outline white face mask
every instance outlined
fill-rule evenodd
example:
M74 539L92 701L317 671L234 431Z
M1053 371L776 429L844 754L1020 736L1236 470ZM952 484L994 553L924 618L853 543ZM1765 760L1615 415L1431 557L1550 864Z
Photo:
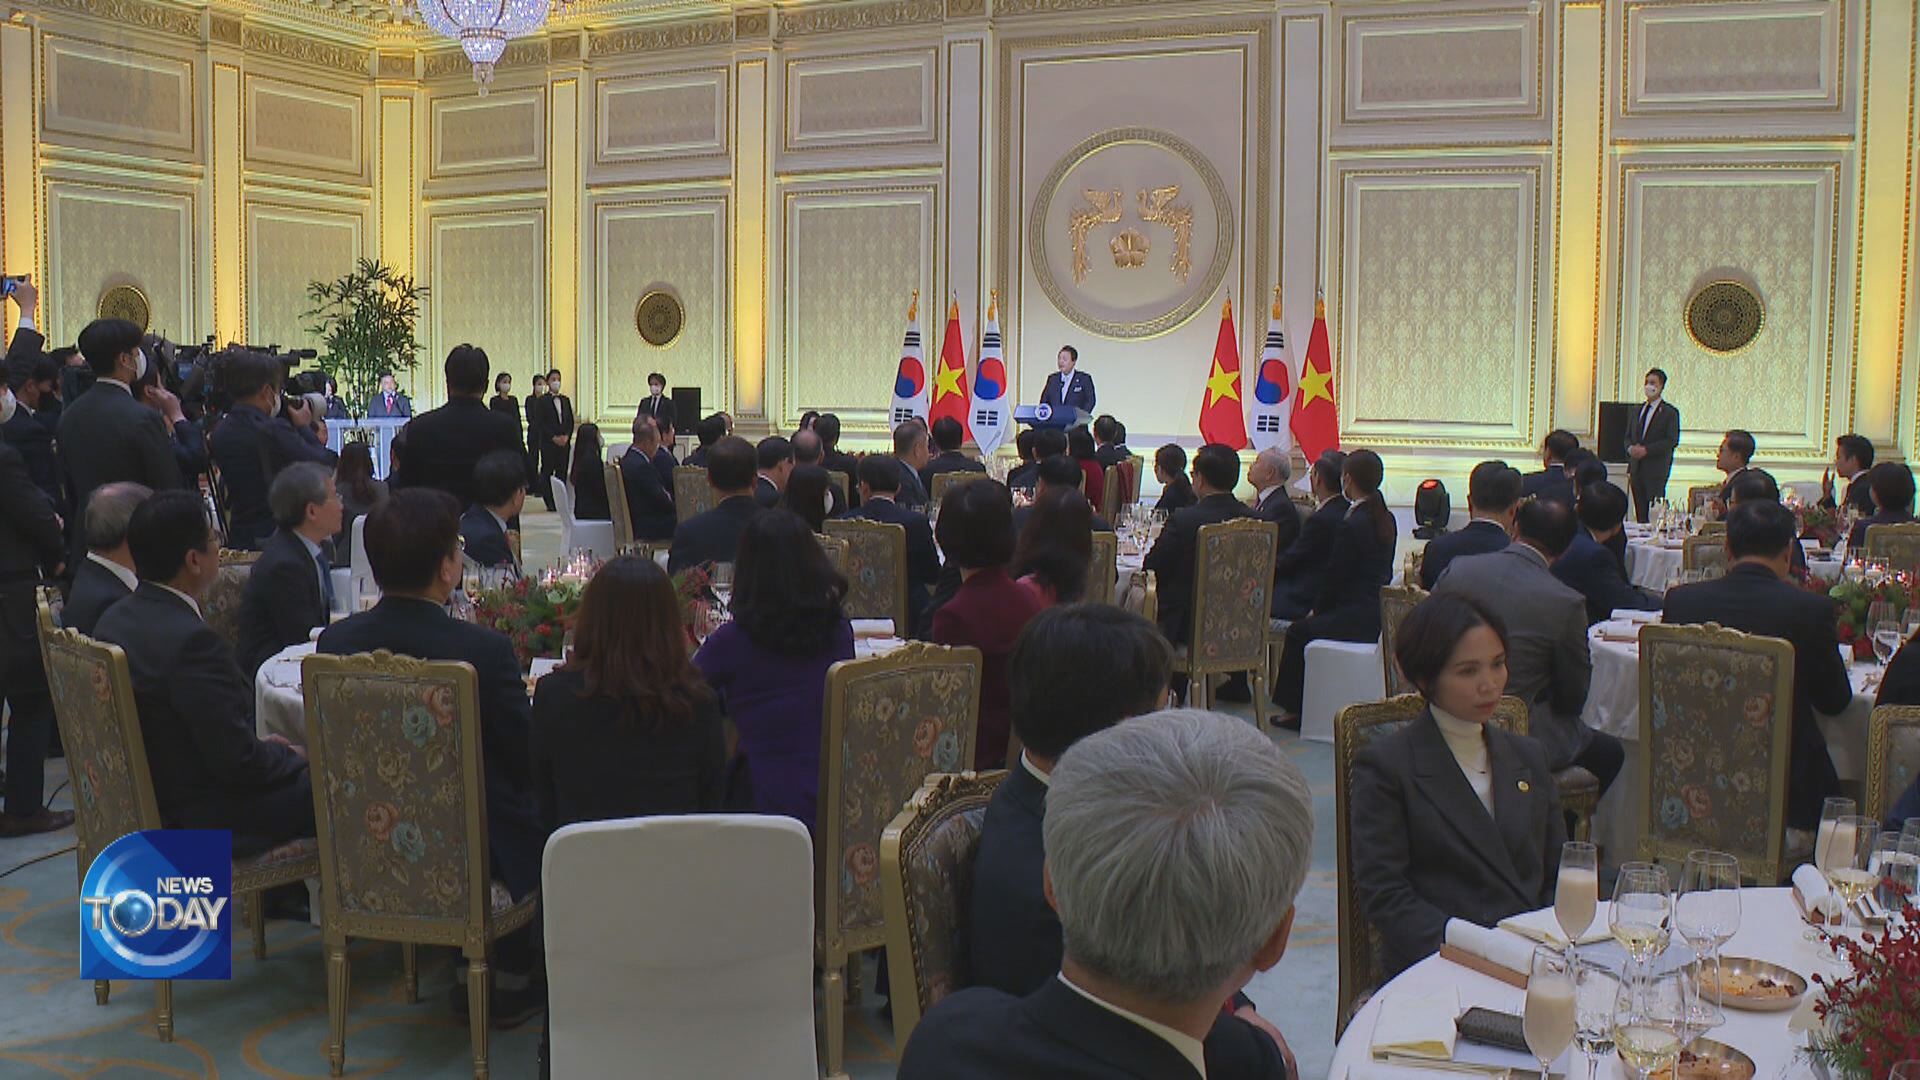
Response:
M1646 397L1650 400L1659 396L1661 389L1659 385L1650 382L1645 385L1644 389Z
M4 396L0 396L0 424L4 424L10 421L17 411L17 400L10 389L0 388L0 392L4 392Z

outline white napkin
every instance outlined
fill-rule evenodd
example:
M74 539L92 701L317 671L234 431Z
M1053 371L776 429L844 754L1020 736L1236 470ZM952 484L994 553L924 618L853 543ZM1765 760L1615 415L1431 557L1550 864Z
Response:
M894 628L893 619L854 619L850 620L856 638L884 638L894 636Z
M1460 1012L1457 992L1451 986L1423 994L1391 994L1383 1001L1376 1019L1370 1047L1371 1054L1376 1057L1391 1055L1438 1061L1452 1061L1456 1037L1455 1021Z
M1553 908L1548 908L1503 919L1498 924L1498 928L1520 936L1536 943L1559 945L1565 940ZM1597 907L1595 919L1576 944L1583 946L1611 939L1603 909Z
M1648 624L1660 622L1662 612L1655 610L1619 609L1610 612L1610 620L1621 621L1637 624Z
M1804 902L1811 908L1816 906L1825 900L1829 893L1829 887L1822 873L1811 864L1796 867L1792 876L1792 882L1799 891Z
M1516 933L1490 929L1459 919L1450 919L1445 928L1445 943L1522 975L1529 973L1534 943Z
M1602 640L1624 643L1629 642L1637 642L1639 631L1642 624L1624 619L1611 619L1599 623L1595 629L1598 637Z
M554 658L542 657L531 660L529 676L536 681L560 667L560 660Z

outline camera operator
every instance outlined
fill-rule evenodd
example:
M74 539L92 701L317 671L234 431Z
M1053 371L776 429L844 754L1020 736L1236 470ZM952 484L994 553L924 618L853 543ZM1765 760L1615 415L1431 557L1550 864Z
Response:
M152 359L145 372L129 385L136 400L161 414L170 433L172 455L187 487L196 487L198 478L208 470L208 450L204 433L186 414L179 393L168 387L166 377L174 372L174 347L162 337L150 336L145 340L145 350Z
M304 461L332 467L338 459L314 433L310 406L303 400L288 399L283 412L281 386L285 378L284 365L276 356L232 349L218 366L221 386L232 398L232 407L216 427L211 439L213 458L220 471L230 520L228 546L259 551L275 527L267 493L274 476L288 464Z

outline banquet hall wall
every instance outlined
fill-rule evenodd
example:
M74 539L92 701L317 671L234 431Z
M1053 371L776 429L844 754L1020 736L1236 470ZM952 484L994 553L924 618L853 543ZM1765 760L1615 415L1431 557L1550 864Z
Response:
M1554 426L1592 435L1600 401L1636 398L1645 367L1665 367L1688 426L1678 478L1705 475L1719 428L1749 426L1782 478L1809 477L1848 429L1912 456L1920 382L1920 281L1916 281L1916 0L1611 0L1244 3L1195 0L881 0L765 6L586 0L542 34L510 46L490 94L478 97L464 57L345 0L265 0L197 6L150 0L17 0L0 33L0 262L44 280L50 338L69 342L110 285L136 284L168 335L307 347L305 284L377 255L430 287L412 393L423 408L441 399L437 359L462 340L481 343L524 393L532 371L560 367L584 417L628 418L651 369L733 411L747 431L791 427L803 408L836 409L859 441L879 435L911 290L919 289L929 354L937 351L949 295L958 301L972 358L989 289L999 291L1012 378L1022 400L1036 397L1060 342L1075 342L1136 447L1193 434L1224 296L1230 294L1242 356L1258 356L1273 286L1283 285L1289 339L1304 350L1316 286L1324 286L1345 438L1385 450L1396 490L1493 453L1522 460ZM1192 273L1168 274L1172 235L1120 200L1124 220L1093 232L1084 282L1059 262L1082 185L1099 182L1096 150L1117 144L1128 177L1187 176L1180 200L1197 208ZM1744 353L1719 357L1690 341L1682 309L1697 287L1722 278L1750 284L1767 306L1764 330ZM657 288L681 300L686 326L670 347L646 346L634 331L635 302ZM1122 266L1107 245L1124 228L1152 246L1144 265Z

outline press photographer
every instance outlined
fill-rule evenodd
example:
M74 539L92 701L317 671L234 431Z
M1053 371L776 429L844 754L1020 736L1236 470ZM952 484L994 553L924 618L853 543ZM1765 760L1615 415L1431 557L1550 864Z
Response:
M169 431L173 458L186 485L192 488L208 468L207 442L203 428L190 417L183 402L183 388L177 377L176 346L158 335L148 335L143 340L143 351L152 359L145 371L129 385L135 399L162 415Z
M274 477L289 464L308 461L331 468L338 460L316 431L312 408L303 397L283 396L281 387L287 382L285 362L275 355L231 348L208 364L215 389L231 398L232 406L214 429L211 440L213 458L219 472L229 519L227 543L229 547L260 550L275 527L267 494Z

